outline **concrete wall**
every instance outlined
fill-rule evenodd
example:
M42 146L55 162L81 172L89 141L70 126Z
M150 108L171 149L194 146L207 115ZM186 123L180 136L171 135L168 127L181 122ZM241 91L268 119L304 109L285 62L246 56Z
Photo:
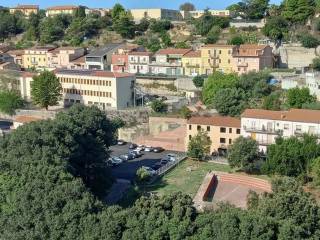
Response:
M176 118L155 117L154 117L150 117L149 120L149 133L152 135L156 135L164 131L172 130L181 126L185 126L187 122L186 119Z
M134 142L134 140L140 137L145 136L149 134L149 124L145 123L138 126L130 127L132 128L122 128L118 130L118 138L128 142Z

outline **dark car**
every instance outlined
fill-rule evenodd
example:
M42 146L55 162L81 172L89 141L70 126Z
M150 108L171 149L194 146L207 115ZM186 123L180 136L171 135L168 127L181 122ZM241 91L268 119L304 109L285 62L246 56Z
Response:
M161 147L155 147L153 150L153 152L158 153L162 152L165 150Z
M170 161L167 159L161 159L161 163L160 161L161 165L165 165Z
M137 144L131 143L129 147L129 149L133 149L137 148Z
M142 156L141 152L139 151L130 151L129 154L131 154L135 157L133 158L138 158Z
M151 167L155 170L157 170L163 166L161 163L162 162L158 162L156 163Z

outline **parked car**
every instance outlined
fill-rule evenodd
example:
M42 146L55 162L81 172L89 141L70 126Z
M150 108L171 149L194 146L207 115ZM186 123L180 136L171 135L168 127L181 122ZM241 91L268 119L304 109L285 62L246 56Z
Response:
M170 161L176 161L177 157L177 155L172 153L170 153L168 154L164 157Z
M135 158L138 158L142 156L142 153L140 151L134 150L132 151L130 151L129 154L131 154L135 156Z
M168 159L164 158L162 159L161 159L160 163L161 165L165 165L170 161Z
M134 150L143 151L144 151L145 147L144 145L138 145L136 149Z
M153 152L158 153L162 152L165 150L161 147L155 147L153 150Z
M121 159L125 161L131 160L135 158L134 157L132 154L124 154L120 156Z
M153 152L154 148L153 150L153 147L149 146L146 146L144 150L146 152Z
M137 144L131 143L129 147L129 149L133 149L137 148Z
M161 162L159 162L155 163L152 167L152 169L157 170L162 167L162 166Z
M125 145L127 143L123 140L118 140L117 145Z
M155 175L156 173L156 171L155 170L151 168L146 166L142 166L142 168L143 168L147 171L148 171L150 175Z
M107 160L107 164L110 166L115 166L120 165L123 161L123 160L117 157L111 157Z

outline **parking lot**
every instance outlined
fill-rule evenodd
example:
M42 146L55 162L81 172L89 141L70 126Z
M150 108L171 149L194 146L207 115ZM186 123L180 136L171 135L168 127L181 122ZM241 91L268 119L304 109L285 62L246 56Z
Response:
M140 167L145 166L152 167L155 163L160 162L163 157L169 153L174 153L171 151L164 151L160 153L147 152L143 152L143 156L139 158L132 160L130 160L112 168L112 172L114 177L117 178L130 180L130 181L134 180L136 172ZM129 150L129 145L131 144L125 144L127 145L118 146L120 145L115 145L110 147L111 152L110 155L113 156L119 156L123 154L127 154Z

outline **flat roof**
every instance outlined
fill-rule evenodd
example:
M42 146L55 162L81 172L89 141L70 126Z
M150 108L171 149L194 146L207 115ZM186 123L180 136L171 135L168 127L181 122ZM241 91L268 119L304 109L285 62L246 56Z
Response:
M55 74L79 76L89 76L102 77L117 78L134 77L135 75L136 74L125 73L111 72L107 71L95 70L83 69L85 70L79 70L61 69L58 69L54 70Z
M298 109L291 109L287 111L275 111L259 109L246 109L241 116L243 118L251 118L272 120L287 121L294 122L313 123L320 124L320 110Z
M110 43L112 44L108 44L103 47L92 50L88 55L85 56L87 57L102 57L109 53L109 52L114 50L116 48L122 45L124 43Z

